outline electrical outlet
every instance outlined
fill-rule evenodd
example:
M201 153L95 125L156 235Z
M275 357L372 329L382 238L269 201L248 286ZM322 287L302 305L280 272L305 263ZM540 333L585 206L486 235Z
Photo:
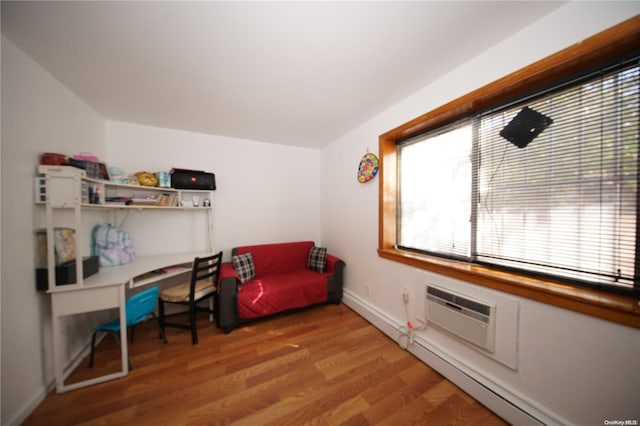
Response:
M405 304L409 303L410 297L409 289L406 286L403 291L402 297L403 295L403 301Z

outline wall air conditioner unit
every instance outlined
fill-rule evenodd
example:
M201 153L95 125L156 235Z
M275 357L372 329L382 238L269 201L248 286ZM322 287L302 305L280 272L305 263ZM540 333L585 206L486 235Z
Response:
M429 284L427 288L425 309L427 322L446 330L492 353L495 349L495 322L496 306L439 288Z

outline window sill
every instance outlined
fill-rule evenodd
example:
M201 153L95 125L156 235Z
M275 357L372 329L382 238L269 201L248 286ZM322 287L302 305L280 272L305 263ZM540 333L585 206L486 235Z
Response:
M551 282L497 270L481 266L393 249L379 249L378 253L380 257L450 277L529 299L636 328L640 328L640 302L634 298L566 284Z

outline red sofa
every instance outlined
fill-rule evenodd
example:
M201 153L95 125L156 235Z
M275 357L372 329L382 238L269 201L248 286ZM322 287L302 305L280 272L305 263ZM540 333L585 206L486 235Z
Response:
M319 259L316 255L326 249L319 248L311 241L303 241L238 247L232 250L232 262L227 262L222 264L215 309L217 324L227 333L242 323L258 318L289 310L326 302L340 304L343 291L343 270L345 263L340 259L329 254ZM253 276L246 273L253 266ZM312 269L322 269L324 265L324 271L320 272Z

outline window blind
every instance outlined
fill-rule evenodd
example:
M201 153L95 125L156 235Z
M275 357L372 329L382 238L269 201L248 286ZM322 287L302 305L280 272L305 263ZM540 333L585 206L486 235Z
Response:
M587 81L545 96L532 102L523 103L501 111L481 116L478 137L478 179L474 189L477 208L476 260L574 279L618 285L633 285L635 266L638 163L638 107L639 101L638 66L631 66ZM525 107L552 119L553 123L524 148L519 148L498 134Z
M638 147L640 135L640 69L636 61L554 87L503 108L475 115L452 125L400 142L398 162L398 247L426 253L508 268L527 273L552 277L613 289L640 289L637 227L638 197Z

